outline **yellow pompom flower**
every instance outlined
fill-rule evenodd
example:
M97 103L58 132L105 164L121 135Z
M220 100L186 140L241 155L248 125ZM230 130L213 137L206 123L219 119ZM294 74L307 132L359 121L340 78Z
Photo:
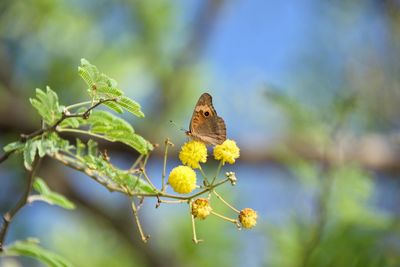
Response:
M179 158L183 164L188 166L192 168L199 168L200 166L199 162L204 163L207 161L207 149L205 144L199 141L197 141L191 140L193 141L188 142L183 145L179 154Z
M257 222L257 216L258 218L257 212L250 208L246 208L242 210L241 209L239 216L239 220L242 226L247 229L251 228L255 226Z
M236 159L239 158L240 154L240 150L237 146L235 141L228 139L227 139L220 145L216 145L214 149L214 156L216 160L221 160L223 165L227 162L230 164L234 164Z
M189 167L180 165L182 166L175 167L170 173L168 180L168 182L174 191L178 193L185 194L192 192L196 187L196 174L194 170Z
M199 219L203 220L208 216L209 216L212 210L211 205L210 207L209 202L207 199L203 198L197 198L192 204L192 211L191 209L192 214L195 218L199 218Z

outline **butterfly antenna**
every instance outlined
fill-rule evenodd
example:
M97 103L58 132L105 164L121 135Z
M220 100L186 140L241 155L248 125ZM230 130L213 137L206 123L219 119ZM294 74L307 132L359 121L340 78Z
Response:
M170 123L176 127L180 130L184 132L188 131L182 127L179 127L174 121L170 120Z

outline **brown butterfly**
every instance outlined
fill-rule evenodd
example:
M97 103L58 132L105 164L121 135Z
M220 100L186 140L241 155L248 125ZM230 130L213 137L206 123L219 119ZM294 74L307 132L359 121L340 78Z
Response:
M213 107L211 95L207 93L203 93L200 97L197 103L193 112L189 127L189 131L186 131L186 134L194 140L200 141L206 144L210 144L214 145L221 144L226 140L226 127L225 123L223 119L217 115L215 108Z

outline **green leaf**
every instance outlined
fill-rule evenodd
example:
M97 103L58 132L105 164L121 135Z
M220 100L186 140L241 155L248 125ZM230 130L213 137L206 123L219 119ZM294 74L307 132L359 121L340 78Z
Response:
M91 139L90 139L87 144L88 150L88 155L97 156L98 152L98 146L97 142L96 142Z
M114 184L128 188L133 192L146 193L156 193L153 187L146 181L137 176L132 174L129 170L124 170L120 169L109 162L107 158L99 152L97 148L98 144L94 140L89 140L86 146L77 138L77 148L76 159L79 163L85 165L85 167L91 169L93 175L100 177L100 179L107 182L107 184ZM39 188L38 187L38 191L42 192L44 190ZM38 185L42 188L42 182ZM44 189L46 190L46 186Z
M118 177L123 178L125 179L122 181L124 185L134 192L147 193L151 194L156 192L154 189L148 182L141 179L137 176L130 174L126 174L128 175L121 175Z
M41 178L37 177L36 178L34 182L33 187L40 195L33 195L28 198L32 201L43 201L48 203L52 205L57 205L66 209L74 209L75 205L70 201L66 198L60 194L51 191L45 182Z
M121 96L123 94L121 90L117 88L113 87L109 87L108 84L100 84L103 86L97 86L96 91L97 89L97 94L103 95L108 98L112 98Z
M96 80L97 80L100 73L99 72L96 66L95 66L91 64L85 59L81 59L81 65L82 66L78 67L78 72L79 74L86 83L90 89L94 85Z
M139 117L144 117L144 113L141 111L141 107L140 104L125 96L123 96L118 100L118 104L129 112Z
M124 109L138 117L144 117L144 115L139 104L133 100L125 96L124 95L122 90L117 87L117 82L113 79L102 73L97 69L98 68L85 59L81 59L81 65L78 69L78 73L83 79L87 85L89 94L93 100L106 99L119 98L117 103L113 102L106 102L103 104L118 113L122 113Z
M121 186L129 188L132 191L140 193L154 193L156 192L152 186L146 181L133 174L128 171L119 169L106 160L100 155L88 155L83 158L86 166L94 171L98 172L98 175L105 179L109 179L111 183L116 183Z
M98 124L103 125L107 125L113 122L114 119L117 118L117 117L110 113L110 112L98 110L94 110L91 114L89 118L86 120L86 124L91 125Z
M14 150L18 150L24 148L25 145L26 144L19 141L15 141L15 142L10 143L3 147L3 149L5 152L9 152Z
M69 267L73 266L72 264L62 257L39 246L39 241L36 239L27 239L27 240L15 242L5 247L3 253L0 255L9 256L25 256L34 258L51 267Z
M38 151L38 155L43 158L47 153L52 154L56 152L64 146L63 142L68 142L68 141L61 139L56 133L52 133L52 134L45 136L40 140L36 140L37 147Z
M38 152L39 157L44 157L46 155L47 149L48 143L47 145L48 141L47 140L44 140L37 142L37 146Z
M49 143L50 145L48 148L48 153L55 153L59 151L60 150L67 152L70 152L71 149L74 149L74 146L70 144L68 140L61 138L58 134L53 132L48 136L48 140L52 141Z
M92 99L108 98L112 98L122 96L123 92L117 87L117 83L115 80L100 72L99 71L96 66L93 65L88 61L82 58L80 67L78 67L78 72L88 86L88 92Z
M59 106L57 94L48 87L46 87L46 93L40 89L36 89L36 98L31 98L30 101L32 105L38 112L45 122L49 125L54 124L57 120L61 118L62 114L61 106Z
M82 156L86 147L84 143L82 143L82 141L78 138L76 138L76 155L79 159Z
M44 180L38 177L36 177L34 182L33 187L38 193L43 194L47 194L51 192L47 185L44 181Z
M68 118L64 120L63 121L59 126L63 128L68 128L66 127L75 128L79 128L80 124L82 121L82 119L80 118Z
M30 138L25 144L24 151L23 156L24 154L24 165L27 170L32 170L32 164L34 160L36 154L37 146L37 141L32 141Z
M42 139L38 139L34 141L36 147L38 152L39 157L43 157L47 154L53 154L59 151L60 150L68 152L69 151L74 147L70 145L70 144L68 140L63 139L59 137L57 133L53 132L51 133L43 136Z
M142 136L135 134L130 135L132 136L121 136L116 138L116 141L118 141L126 144L132 147L140 153L142 154L146 154L150 151L153 150L153 145L142 137Z
M109 112L105 111L100 111L94 110L88 119L82 122L82 126L89 126L88 132L100 135L106 140L113 142L121 142L133 148L142 154L146 154L153 149L152 145L146 140L142 137L136 134L135 133L133 127L126 121L120 118L115 116ZM94 155L94 152L89 154Z
M104 105L116 112L121 114L122 112L123 114L123 110L117 103L110 101L106 102L104 102L103 105Z

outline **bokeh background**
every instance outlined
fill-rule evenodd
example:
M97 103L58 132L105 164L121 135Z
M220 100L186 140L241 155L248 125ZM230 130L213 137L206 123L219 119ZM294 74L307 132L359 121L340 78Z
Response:
M34 95L34 89L49 86L58 93L63 105L88 99L84 84L76 73L80 58L85 58L118 82L126 94L142 104L146 119L136 119L126 116L138 132L154 143L162 143L167 136L176 144L167 170L177 165L177 149L187 140L180 127L187 128L194 104L202 92L212 93L218 113L226 120L229 138L236 140L241 149L241 157L236 164L223 169L237 172L237 187L224 186L223 194L239 208L252 207L259 212L258 226L253 229L239 231L222 220L211 218L199 223L198 234L207 241L199 245L192 244L190 222L186 206L163 205L154 210L155 202L146 201L141 211L144 228L152 236L148 244L141 243L127 200L116 193L110 193L90 179L51 160L45 160L39 175L45 179L53 190L60 192L77 204L77 210L69 211L39 203L23 208L11 226L7 241L34 236L40 238L43 246L62 255L78 266L260 266L275 267L318 266L400 266L400 11L400 2L396 0L309 0L295 1L253 0L104 1L50 0L21 1L1 0L0 5L0 146L4 145L37 128L40 120L27 100ZM25 178L21 157L13 157L0 166L0 210L2 214L14 204L23 190ZM124 146L103 144L109 147L111 158L120 167L129 166L137 155ZM149 163L149 174L158 184L161 176L162 149L154 151ZM1 266L42 266L34 260L19 258L2 258ZM224 206L216 206L219 211L224 212Z

